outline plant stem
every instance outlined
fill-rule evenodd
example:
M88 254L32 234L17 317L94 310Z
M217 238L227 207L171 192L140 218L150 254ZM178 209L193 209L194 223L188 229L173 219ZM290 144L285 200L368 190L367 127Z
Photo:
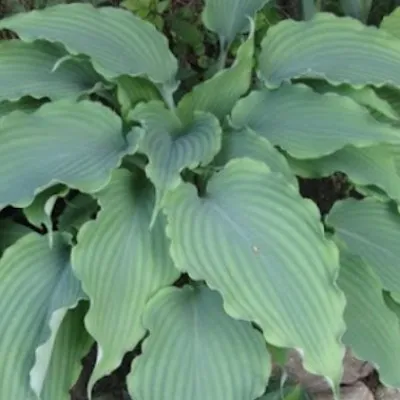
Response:
M226 61L228 53L228 50L229 46L226 41L223 37L220 37L219 40L219 55L217 63L217 71L219 71L225 68Z

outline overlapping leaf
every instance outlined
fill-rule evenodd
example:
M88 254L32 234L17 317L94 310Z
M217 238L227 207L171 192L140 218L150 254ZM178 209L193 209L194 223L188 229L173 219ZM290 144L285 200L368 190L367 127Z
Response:
M289 182L298 187L297 180L284 156L275 148L271 144L267 139L247 129L244 129L240 131L230 131L222 137L223 139L220 153L215 158L214 163L217 167L222 166L232 159L246 157L261 161L262 161L274 172L282 173Z
M94 71L88 61L84 60L77 61L70 59L63 62L54 70L57 62L67 54L60 46L40 41L32 43L26 43L18 40L0 41L0 80L1 88L0 101L9 100L17 100L24 96L30 95L35 98L47 97L54 100L70 97L76 97L94 88L95 84L103 79Z
M400 387L400 359L398 355L400 351L400 327L398 319L385 303L382 293L382 285L372 268L358 256L353 256L345 251L341 251L341 266L338 284L345 294L347 303L344 315L347 329L343 337L344 343L349 346L357 357L370 362L378 369L380 380L386 385L394 387Z
M385 98L387 96L380 96L379 94L383 92L384 94L389 88L379 88L375 89L370 87L355 88L348 85L333 86L323 81L313 80L311 84L312 88L320 93L324 93L331 92L350 97L358 103L366 107L372 111L373 115L377 113L381 114L388 119L394 121L398 121L400 117L399 110L396 110L390 103L389 99ZM397 92L394 88L389 91L393 91Z
M237 34L246 30L250 30L250 18L254 18L256 12L264 6L269 0L206 0L203 15L203 21L205 26L212 31L216 32L219 36L221 45L229 46L235 38Z
M53 42L61 42L71 54L84 54L90 57L95 69L107 79L112 79L122 75L145 76L156 83L175 86L175 75L177 71L177 61L170 51L166 39L152 24L148 23L126 10L110 7L96 8L89 4L62 4L56 6L34 11L18 14L0 21L0 28L6 28L16 32L23 41L33 41L37 39L43 39Z
M70 400L71 396L69 392L72 386L77 380L82 369L81 360L88 352L94 340L89 336L84 327L83 319L87 311L87 302L81 301L76 308L68 311L62 322L55 338L51 351L51 357L46 374L46 379L43 384L43 388L41 392L41 399L46 400Z
M152 102L139 104L130 114L130 118L141 122L146 131L140 143L140 151L147 155L149 162L146 168L146 173L156 187L156 196L155 211L152 222L162 204L167 193L177 187L181 181L180 172L186 168L191 169L201 165L209 164L220 149L222 133L219 123L216 117L210 113L198 112L194 115L193 121L186 126L180 123L176 116L164 108L163 104L159 102Z
M354 184L358 186L375 186L381 189L385 192L393 199L400 201L400 176L397 169L396 160L392 147L386 146L377 146L361 148L356 148L351 146L347 146L342 149L330 155L318 159L304 160L290 160L301 176L310 177L321 177L328 176L339 171L345 173Z
M369 84L380 86L386 83L400 88L400 41L388 33L371 26L367 26L352 18L346 17L339 17L326 13L319 13L312 20L300 22L288 19L270 28L262 43L262 50L259 61L259 75L268 87L278 87L282 82L301 77L325 79L335 84L344 83L359 86Z
M63 231L67 231L72 233L76 233L82 225L94 216L98 210L98 205L96 200L90 195L79 193L72 199L66 200L66 206L63 212L58 219L58 226L59 230Z
M339 268L337 249L330 240L325 239L318 211L310 201L302 199L295 189L282 175L271 172L264 163L248 159L237 159L230 162L208 182L205 197L199 198L195 187L190 184L182 184L169 196L166 208L168 219L168 233L171 238L171 253L177 267L195 279L203 279L222 294L228 314L236 318L256 322L263 330L266 340L275 346L301 349L304 354L304 365L309 371L326 376L335 387L340 380L343 349L339 339L344 330L342 316L345 300L334 282Z
M181 101L178 106L178 112L181 117L185 118L192 117L195 110L207 111L212 113L220 119L224 118L231 110L238 99L248 91L251 82L254 50L254 23L252 20L251 25L251 30L248 39L239 47L235 62L230 68L220 71L210 79L194 87Z
M131 396L138 400L161 400L165 399L186 400L219 400L225 398L232 400L253 399L263 393L271 368L271 361L261 334L252 328L251 323L234 320L225 313L220 295L204 286L193 288L186 285L183 289L169 288L162 291L149 302L143 318L143 324L150 334L143 347L143 353L133 364L133 369L128 381Z
M0 128L0 163L2 167L0 178L0 209L9 204L23 206L30 204L36 193L56 182L62 182L85 192L92 192L101 188L109 181L111 170L119 165L122 156L136 148L137 137L132 134L125 138L122 132L122 123L118 116L101 104L88 101L77 102L59 101L43 105L39 110L30 114L15 112L2 118Z
M391 34L397 38L400 39L400 7L398 7L389 15L384 17L379 28Z
M365 147L385 142L400 143L400 131L387 124L380 123L372 117L367 110L351 99L331 93L325 94L318 94L305 85L285 85L278 89L271 91L267 90L255 91L237 103L232 112L232 123L235 128L240 129L246 127L265 137L274 145L280 146L295 158L317 158L334 152L347 145L352 145L358 147Z
M49 249L47 237L32 233L23 237L6 250L0 261L0 291L2 295L0 329L1 338L0 345L0 352L3 362L0 366L0 398L35 400L41 395L47 377L47 373L55 337L69 308L73 308L84 295L79 282L72 273L69 258L69 248L60 234L54 235L54 247ZM67 399L68 392L62 392L62 387L53 382L59 399ZM63 354L65 365L71 365L71 357L75 354L72 348L71 353L67 352ZM61 384L66 379L71 378L70 371L65 371L69 374L57 380Z
M125 115L139 103L145 101L157 100L161 100L161 96L155 85L151 82L144 78L138 77L125 76L118 77L117 82L117 95L118 101L121 106L122 113Z
M46 227L51 245L53 236L53 228L52 213L56 202L59 197L65 196L68 192L68 188L64 185L60 184L57 184L46 189L37 195L32 203L27 207L23 210L24 214L30 223L35 226L39 228L43 225Z
M164 219L160 216L156 221L153 228L149 230L151 216L154 205L154 189L144 177L121 169L114 172L111 183L96 195L101 208L96 220L86 223L79 232L77 245L72 252L73 267L91 301L91 305L85 321L88 332L94 337L98 344L98 359L91 379L90 388L96 380L114 370L120 363L125 353L135 347L146 332L141 322L142 314L146 303L157 290L172 283L178 278L179 272L175 269L169 254L169 242L166 237Z
M359 256L370 266L381 281L384 288L390 291L400 291L400 269L398 268L400 256L400 214L394 205L369 198L360 201L349 199L336 203L332 209L327 219L327 223L334 228L338 239L347 247L348 251Z

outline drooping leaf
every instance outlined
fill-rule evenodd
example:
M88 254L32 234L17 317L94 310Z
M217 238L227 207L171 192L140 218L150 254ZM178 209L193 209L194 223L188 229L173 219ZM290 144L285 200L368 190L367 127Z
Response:
M216 117L210 113L196 112L193 121L187 125L181 124L171 112L165 109L163 104L159 102L140 103L130 114L131 119L140 121L146 131L141 141L139 150L148 156L149 162L145 169L147 175L156 187L156 200L152 223L165 198L166 194L177 187L181 181L180 173L184 168L192 169L200 165L209 164L220 149L222 133L219 123Z
M215 158L214 163L217 166L222 166L234 158L241 158L246 157L261 161L262 161L274 172L282 173L288 181L292 183L295 187L299 187L297 180L284 156L275 148L271 144L267 139L259 135L248 129L242 129L244 130L236 131L232 130L223 136L221 150Z
M0 126L0 163L2 167L0 178L0 209L9 204L23 207L30 204L36 193L56 182L61 182L85 192L94 192L108 183L112 169L118 166L123 155L134 151L138 138L132 133L125 138L122 132L122 124L120 118L109 109L98 103L87 101L75 102L63 100L44 105L35 112L30 114L15 112L3 117Z
M271 361L261 334L253 328L250 323L233 319L225 313L220 295L204 286L192 287L186 286L182 289L174 288L164 289L149 302L143 318L143 326L151 332L149 338L145 340L142 355L134 361L128 384L132 397L138 400L161 400L165 399L186 400L219 400L225 398L232 400L254 399L263 392L271 370Z
M285 81L300 77L324 79L333 84L346 83L356 86L363 86L367 84L381 86L386 83L400 88L400 41L389 34L372 26L367 26L350 17L338 17L332 14L324 13L318 13L312 20L299 22L289 19L281 22L270 28L262 43L262 49L259 61L259 76L268 87L277 87Z
M400 359L398 355L400 351L400 327L398 319L385 303L382 293L382 284L371 267L359 257L349 254L345 251L341 251L341 266L338 284L345 294L347 303L344 315L347 329L343 337L344 343L351 348L357 358L371 362L378 369L380 381L389 386L400 387Z
M68 97L76 97L94 88L97 82L101 82L101 78L93 69L87 60L78 60L70 59L63 62L57 68L53 70L59 60L67 55L66 51L61 47L54 44L38 41L31 43L27 43L18 40L0 41L0 80L1 88L0 101L9 100L17 100L28 95L38 99L46 97L56 100Z
M125 115L139 103L142 102L147 102L153 100L162 100L160 94L155 85L151 82L144 78L127 76L126 75L118 78L116 82L117 82L117 96L119 103L121 107L122 114Z
M76 233L84 223L91 219L98 209L98 204L96 200L91 196L83 193L78 193L74 198L70 200L66 200L66 207L65 209L58 219L58 229L61 231L67 231L72 233Z
M250 29L250 23L249 19L254 19L255 13L265 5L269 0L206 0L202 16L203 22L208 29L217 33L220 39L221 45L228 47L235 38L237 34Z
M61 184L57 184L46 189L38 194L30 205L23 210L24 213L28 221L33 225L39 228L41 228L43 224L46 228L48 233L50 244L52 244L53 232L52 212L58 197L63 197L68 193L68 189L65 185Z
M232 111L232 124L237 130L246 127L265 137L274 145L279 146L296 158L317 158L334 152L349 144L358 147L365 147L385 142L399 143L400 131L387 124L380 123L372 117L366 109L358 104L353 100L333 93L323 94L316 93L306 85L285 85L278 89L271 91L266 89L252 92L246 97L238 102Z
M80 230L77 239L78 243L72 253L73 266L91 303L85 322L88 331L98 343L98 356L95 368L90 381L90 388L100 378L115 369L120 363L125 353L135 347L147 331L141 324L142 313L147 302L159 289L173 283L179 276L179 272L175 269L169 254L169 242L165 234L165 223L161 215L149 231L150 220L154 204L154 189L144 177L124 170L116 170L108 186L96 194L101 208L95 221L88 222Z
M41 394L47 377L47 372L56 335L69 308L75 307L79 300L84 297L79 281L73 275L69 259L69 248L61 234L54 234L54 244L52 250L48 245L48 239L36 233L32 233L25 236L6 250L0 261L0 291L2 295L0 327L1 340L0 345L0 353L3 361L0 366L0 398L6 398L30 400L37 400ZM58 387L58 394L64 395L56 398L65 399L68 393L61 393ZM64 354L66 365L68 365L68 353ZM60 384L64 381L64 377L59 380Z
M330 155L318 159L304 160L293 160L295 167L307 172L305 177L322 177L329 176L336 172L344 172L352 182L357 186L375 186L381 189L385 192L393 199L400 201L400 176L396 167L395 157L391 148L388 146L378 146L359 148L348 146Z
M5 28L16 32L23 41L32 41L39 39L62 43L70 53L75 55L84 54L89 56L96 71L108 79L114 79L121 75L144 76L161 85L175 86L175 75L177 71L177 61L170 51L165 37L151 24L143 20L126 10L110 7L96 8L89 4L61 4L56 6L15 15L0 21L0 28Z
M252 20L250 34L246 41L239 47L234 64L229 68L218 72L210 79L195 86L192 91L185 95L178 105L178 113L183 118L190 119L196 110L211 112L220 119L224 118L231 110L238 99L248 91L251 81L254 50L254 23Z
M68 311L62 322L55 338L54 344L51 350L51 357L41 395L41 400L70 400L71 397L69 391L78 378L80 372L82 368L81 360L87 353L93 343L93 339L89 336L84 327L83 320L88 308L87 303L82 301L75 308Z
M338 238L351 253L359 256L370 266L381 281L384 289L395 291L400 291L400 270L398 267L398 261L400 257L400 215L395 206L390 203L386 203L370 198L360 201L349 199L338 202L333 207L326 221L329 225L333 227Z
M12 245L18 240L27 234L32 233L32 229L24 225L20 224L16 222L11 218L5 219L0 219L0 256L6 248Z
M171 253L177 267L182 271L187 271L192 278L205 280L211 288L217 289L223 295L225 311L232 317L255 322L262 328L266 341L276 346L302 349L305 368L311 372L326 376L335 388L340 380L343 351L340 338L344 330L342 315L345 298L334 283L339 268L338 253L333 243L324 237L318 210L311 201L302 199L292 184L288 183L281 174L271 172L263 162L246 159L236 159L228 163L223 170L209 180L204 198L199 198L195 187L188 183L180 185L169 197L166 206L168 221L168 233L171 239Z
M394 9L394 10L391 14L384 17L379 28L389 33L399 39L400 39L400 7L398 7Z

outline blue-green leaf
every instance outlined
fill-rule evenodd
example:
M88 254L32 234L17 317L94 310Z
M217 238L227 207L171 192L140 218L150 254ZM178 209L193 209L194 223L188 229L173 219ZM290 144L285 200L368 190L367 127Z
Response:
M367 26L350 17L338 17L332 14L324 13L318 13L314 18L308 21L295 21L291 19L285 20L270 28L262 43L262 50L259 61L259 76L268 87L277 87L286 81L296 78L313 78L324 79L334 84L345 83L359 87L369 84L380 87L385 84L400 87L400 41L393 36L373 26Z
M36 194L56 182L61 182L85 192L97 191L108 183L112 170L118 166L123 156L135 150L138 138L133 133L125 137L122 130L122 122L117 115L103 105L89 101L75 102L64 100L46 104L31 114L16 112L10 113L1 119L0 130L0 163L2 167L0 178L0 209L9 204L22 207L30 204Z
M222 133L219 123L216 117L210 113L196 112L193 121L187 125L182 124L174 114L164 108L163 104L159 102L152 102L139 104L130 114L130 118L141 122L145 132L141 141L139 151L143 152L150 159L146 169L146 174L154 184L156 188L156 200L153 220L163 203L168 192L176 188L181 181L180 173L184 168L192 169L198 166L209 164L220 149Z
M232 159L246 157L261 161L265 163L270 168L272 172L282 173L288 181L292 183L295 187L298 187L298 182L289 165L284 155L279 152L267 139L259 135L248 129L244 129L240 131L228 131L223 137L221 149L214 161L214 164L218 167L222 166Z
M305 85L285 85L278 89L270 91L266 89L252 92L246 97L238 102L232 111L232 125L237 129L248 128L265 137L274 145L279 146L288 152L293 157L302 159L307 158L317 158L334 152L349 144L358 147L365 147L386 142L400 143L400 130L394 128L390 125L381 123L374 119L366 109L358 104L352 99L332 93L322 94L317 93Z
M250 29L250 19L254 19L255 13L265 5L269 0L205 0L205 7L202 16L205 26L219 35L220 43L227 46L234 40L237 34Z
M400 254L400 215L396 207L392 204L379 201L371 198L368 198L361 201L350 199L338 202L333 207L326 221L335 230L337 238L351 253L359 256L370 266L381 281L383 288L390 291L400 291L400 270L398 266Z
M341 253L341 266L338 284L345 294L347 302L344 316L347 327L343 340L345 344L351 348L353 353L360 359L371 363L378 369L380 381L389 386L400 387L400 360L399 356L400 350L400 327L398 319L385 303L382 293L382 284L373 269L358 256L353 256L344 249Z
M9 100L17 100L24 96L30 95L35 98L42 98L47 97L54 100L70 97L75 98L84 93L93 90L96 84L102 81L101 76L96 73L88 61L71 59L66 60L56 67L57 62L68 54L63 48L57 45L39 41L32 43L26 43L18 40L0 41L0 82L1 88L0 101Z
M0 28L6 28L16 32L23 41L33 41L39 39L62 43L70 53L76 55L83 54L89 56L96 71L108 79L114 79L121 75L142 76L147 77L155 83L171 88L175 86L175 76L178 66L177 61L170 51L165 37L151 24L139 18L129 11L112 7L106 7L96 8L89 4L62 4L47 8L18 14L0 21Z
M69 257L70 249L61 234L54 234L54 244L52 250L48 245L48 239L36 233L32 233L23 237L6 250L0 261L0 290L2 294L0 328L0 352L2 360L8 360L0 364L0 398L36 400L42 395L42 391L48 377L48 368L51 361L51 351L54 347L54 342L68 309L75 307L84 296L79 282L72 273ZM66 380L73 384L71 372L65 370L66 374L51 385L59 383L56 399L67 400L68 391L64 392ZM70 358L75 352L63 354L65 364L70 365ZM47 397L43 397L44 400L52 400Z
M169 255L169 241L165 234L165 220L161 214L150 231L150 221L154 205L154 189L147 179L136 171L134 175L126 170L116 170L109 185L95 195L101 208L96 219L85 224L80 230L77 238L78 244L73 250L72 257L73 267L83 286L90 300L90 307L85 322L88 331L98 343L98 356L89 386L89 391L97 380L117 368L126 352L134 348L146 333L141 321L143 310L148 300L161 288L171 284L180 276Z
M261 334L253 328L250 323L233 319L225 313L220 295L204 286L192 287L186 286L182 289L174 288L164 289L149 302L143 318L143 325L150 333L149 338L145 340L142 355L134 361L132 371L128 379L128 387L133 398L137 400L162 400L166 399L183 400L215 400L228 399L232 400L253 399L263 393L271 368L271 361Z
M263 162L246 159L236 159L229 162L222 171L213 176L209 181L203 197L199 197L196 188L188 183L182 184L169 196L166 208L168 219L168 233L171 239L171 253L177 268L188 273L193 279L206 281L209 286L222 294L227 313L235 318L256 322L262 328L266 340L274 346L300 349L303 355L305 368L311 372L325 376L336 390L341 377L344 349L339 340L345 329L342 316L345 303L344 296L335 283L339 268L338 252L333 243L325 238L318 210L312 202L301 198L296 189L280 174L271 172Z

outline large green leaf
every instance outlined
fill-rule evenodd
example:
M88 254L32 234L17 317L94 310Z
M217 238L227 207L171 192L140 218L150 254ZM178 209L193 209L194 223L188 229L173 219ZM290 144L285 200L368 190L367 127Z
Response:
M6 28L16 32L23 41L32 41L39 39L62 43L71 54L84 54L90 57L94 67L99 73L108 79L112 79L121 75L144 76L159 84L169 86L175 86L175 75L177 71L177 61L170 51L165 37L151 24L143 20L126 10L110 7L96 8L89 4L62 4L40 10L18 14L0 21L0 28Z
M204 286L192 287L186 286L182 289L169 288L162 291L149 302L143 318L143 326L150 331L150 337L144 341L143 353L133 364L133 369L128 381L131 396L137 400L161 400L165 399L184 400L217 400L226 399L233 400L254 399L263 392L271 370L271 361L262 335L247 322L234 320L225 313L220 295Z
M0 261L0 291L2 295L0 327L0 351L2 362L0 366L0 398L11 399L37 400L43 389L43 385L48 378L47 373L55 338L65 315L68 309L75 307L79 300L84 297L79 281L73 275L69 259L69 247L63 237L59 234L54 235L54 244L52 250L48 245L48 239L36 233L32 233L22 238L6 250ZM64 355L64 362L69 366L73 352ZM66 399L68 393L62 393L59 386L57 399ZM65 379L70 375L59 379L60 384Z
M341 268L338 282L340 287L345 292L347 303L344 316L346 321L347 329L343 339L344 343L350 347L357 358L371 362L377 368L381 382L392 387L400 387L400 327L398 319L385 303L382 293L382 285L371 267L359 257L348 254L346 251L341 251Z
M154 205L154 190L145 177L121 169L114 172L110 184L96 195L101 208L96 220L86 223L79 232L77 245L72 252L73 267L91 301L90 308L85 321L88 332L94 337L98 344L98 358L89 386L92 387L96 380L114 370L120 363L125 353L135 347L142 338L146 331L141 322L142 314L146 303L157 290L174 282L179 276L179 272L175 269L169 254L169 242L166 237L164 218L158 217L151 231L149 228L151 216Z
M54 100L70 97L77 97L83 93L92 90L96 83L100 82L101 78L93 69L87 60L78 60L70 59L63 62L54 70L57 62L67 54L60 46L40 41L28 44L18 40L0 41L0 80L1 88L0 101L7 100L16 100L27 95L37 98L47 97Z
M384 288L390 291L400 291L400 271L399 267L400 251L400 215L395 206L390 203L386 203L370 198L360 201L349 199L336 203L332 209L327 219L327 223L334 228L338 238L347 248L352 253L360 256L373 269L375 273L380 279Z
M400 41L389 34L372 26L366 26L353 18L345 17L339 17L326 13L319 13L312 20L300 22L288 19L270 28L262 43L262 50L259 61L259 75L268 87L278 87L282 82L301 77L325 79L335 84L344 83L361 86L368 84L379 86L386 83L400 88Z
M265 137L273 144L281 147L294 157L299 158L317 158L334 152L347 145L352 145L358 147L365 147L384 142L400 142L400 131L387 124L380 123L372 117L366 109L358 104L353 100L333 93L323 94L316 93L310 88L304 85L285 85L278 89L270 91L266 89L259 91L254 91L237 103L232 112L232 125L238 129L246 127Z
M271 345L301 349L304 356L304 366L311 372L325 376L336 388L340 380L342 369L343 346L339 343L344 327L342 316L345 300L335 283L339 267L338 252L331 240L325 239L318 210L312 202L301 198L293 185L287 182L281 174L271 172L263 162L246 159L235 159L228 163L222 171L210 179L204 197L199 198L195 187L188 183L180 185L170 196L166 205L168 220L168 233L171 239L171 253L177 267L182 271L187 271L193 279L204 279L211 287L221 292L227 313L235 318L256 322L263 330L265 338Z
M293 160L292 164L301 171L308 171L307 177L321 177L328 176L339 171L345 173L354 184L358 186L368 186L372 185L381 189L387 193L389 197L400 201L400 176L396 167L395 157L391 148L388 146L378 146L359 148L348 146L330 155L318 159L304 160Z
M255 13L265 5L269 0L205 0L205 7L202 16L205 26L218 34L220 41L222 47L228 47L235 38L237 34L246 30L250 30L250 19L255 18Z
M223 137L221 149L214 161L214 164L218 167L222 166L232 159L246 157L261 161L262 161L274 172L282 173L289 182L298 187L298 182L289 165L285 157L275 148L271 144L267 139L259 135L248 129L244 129L240 131L228 131Z
M400 7L398 7L389 15L384 17L380 26L380 30L381 29L391 34L397 38L400 39Z
M182 99L178 105L178 112L181 117L186 118L193 116L195 110L207 111L212 113L220 119L224 118L231 110L238 99L248 91L251 82L254 50L254 23L252 22L251 27L251 31L247 40L239 47L235 62L230 68L220 71L210 79L197 85Z
M122 132L122 123L119 117L109 109L98 103L88 101L76 102L64 100L44 105L34 113L28 114L20 112L14 112L2 118L0 126L0 162L2 169L0 177L0 208L9 204L26 207L33 199L35 194L56 182L61 182L86 192L96 191L108 183L112 169L118 166L123 155L135 151L137 138L132 132L126 139Z
M139 150L148 156L149 162L145 169L147 175L156 186L156 198L154 218L164 201L166 194L177 187L181 181L180 172L186 168L192 169L200 165L205 165L211 162L220 149L221 145L222 130L216 117L210 113L196 112L192 121L187 125L181 124L175 115L164 107L161 102L140 103L129 115L131 119L140 121L146 131L141 141Z
M93 344L93 340L85 330L83 320L88 308L87 302L81 301L76 308L68 311L63 320L55 338L51 351L51 359L46 373L46 377L41 394L41 400L70 400L71 398L69 391L78 378L82 368L81 362L82 358L86 355Z

